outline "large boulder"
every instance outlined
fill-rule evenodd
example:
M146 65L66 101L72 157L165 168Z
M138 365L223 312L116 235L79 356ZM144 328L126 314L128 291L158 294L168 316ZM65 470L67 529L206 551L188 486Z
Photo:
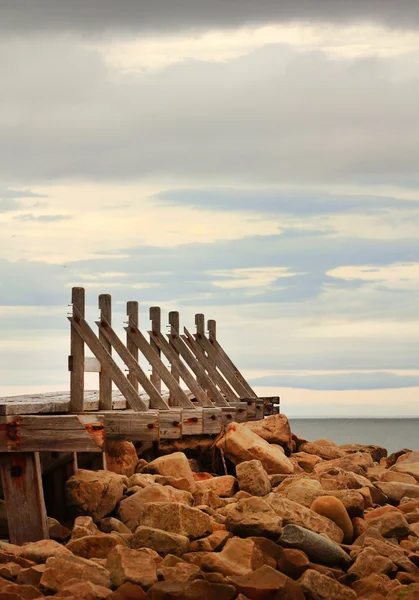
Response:
M271 483L268 475L263 467L262 463L258 460L244 461L236 466L236 474L240 490L245 491L254 496L266 496L271 490Z
M337 566L344 565L350 562L349 556L341 549L339 545L324 536L299 526L295 525L286 525L282 532L279 542L283 547L296 549L303 552L314 562L322 565L333 566Z
M263 536L271 538L277 538L280 534L282 530L282 519L276 513L262 498L254 497L242 500L225 508L227 530L235 534L243 537L252 536Z
M106 558L113 548L120 545L124 546L128 545L127 541L119 534L108 534L100 533L100 534L82 537L75 540L71 540L66 546L66 549L70 550L74 555L89 559L96 558Z
M188 491L193 493L196 488L195 482L191 468L187 458L183 452L174 452L168 455L161 456L151 462L145 467L143 468L143 472L179 478L185 478L189 483L189 487Z
M193 508L181 503L161 502L143 504L139 511L139 521L142 526L161 529L168 532L185 536L191 539L199 538L212 533L213 527L211 519L208 515L196 508Z
M51 557L65 555L71 555L71 551L63 546L63 545L53 540L41 540L39 541L25 544L22 548L21 556L36 563L44 563Z
M304 452L308 454L312 454L322 459L327 461L335 459L344 457L346 453L337 446L333 444L327 443L322 439L322 443L310 442L305 442L299 446L299 452Z
M264 499L282 519L284 525L291 524L295 524L320 534L325 534L332 540L337 543L342 543L344 535L343 531L332 521L326 517L322 516L307 508L297 503L281 497L277 494L271 493Z
M233 496L237 490L237 482L236 478L230 475L223 475L225 476L214 477L203 480L196 483L196 493L213 492L219 497L223 497L227 498Z
M40 580L40 589L48 594L54 594L64 586L71 579L75 578L85 581L89 581L94 584L108 588L112 586L110 575L106 568L94 561L74 556L61 555L49 558L46 563L46 568Z
M91 516L94 521L100 520L111 512L122 498L125 487L123 476L107 471L92 471L81 469L66 482L66 492L67 504L78 512L77 513Z
M413 498L411 499L419 498L419 485L415 485L399 482L375 482L375 487L382 491L389 499L391 501L397 504L401 501L402 498Z
M157 582L157 568L156 563L150 555L143 551L134 549L125 548L121 546L117 546L107 556L106 566L111 575L113 586L118 587L127 581L141 586L147 588Z
M289 423L287 417L282 414L269 416L264 419L256 421L248 421L245 426L271 444L279 444L285 449L288 456L292 450L292 436Z
M218 448L222 449L226 456L236 465L242 462L256 459L260 461L267 473L272 474L282 473L287 474L293 473L294 467L292 463L284 454L279 447L270 444L243 424L231 423L227 428L225 434L219 438L216 444Z

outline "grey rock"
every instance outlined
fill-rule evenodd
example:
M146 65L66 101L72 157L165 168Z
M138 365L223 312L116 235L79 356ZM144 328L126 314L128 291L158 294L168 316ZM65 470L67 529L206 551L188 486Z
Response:
M323 536L297 525L289 524L284 527L278 543L285 547L298 549L304 551L312 561L318 564L329 566L334 566L348 564L352 561L347 553L337 544Z

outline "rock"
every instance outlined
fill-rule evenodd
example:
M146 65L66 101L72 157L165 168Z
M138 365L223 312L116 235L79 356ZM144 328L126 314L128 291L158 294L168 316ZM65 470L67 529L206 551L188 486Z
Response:
M107 598L107 600L146 600L150 597L146 594L140 586L133 584L129 582L126 582L115 591L110 594Z
M155 483L156 483L156 476L151 474L143 473L136 473L130 477L128 481L128 488L137 487L144 488Z
M21 554L22 557L35 563L44 563L51 557L61 555L71 555L71 551L54 540L40 540L42 541L28 543L23 546Z
M186 477L176 477L160 475L154 475L155 481L161 485L168 485L176 489L190 492L191 487L190 482Z
M252 498L242 500L226 508L227 514L226 526L228 531L230 531L234 534L244 537L253 536L265 536L271 538L275 538L280 535L282 528L282 518L278 516L274 510L261 498L257 497L250 497Z
M381 459L387 457L387 449L376 445L350 444L345 444L340 446L340 448L349 454L361 452L362 453L369 453L371 456L373 461L379 463Z
M144 588L147 588L154 584L157 580L156 564L152 557L140 550L125 548L121 546L116 546L109 554L107 558L106 566L111 575L112 582L115 587L119 587L126 582L130 582L134 584L140 585Z
M391 559L396 566L404 571L411 573L418 573L418 568L408 557L405 551L399 546L387 541L378 534L377 537L366 537L363 543L363 548L372 548L380 555Z
M100 586L94 584L89 581L80 581L74 580L61 588L59 592L55 596L55 598L76 598L79 600L102 600L109 597L112 592L110 589Z
M132 495L122 500L119 504L117 512L119 520L131 530L129 531L135 531L136 527L140 524L140 509L144 504L149 503L171 502L173 500L173 496L171 493L171 488L157 484L153 484L144 488Z
M16 581L19 575L22 570L22 567L16 563L10 562L11 563L0 564L0 577L12 581Z
M66 483L66 495L68 507L72 507L80 513L91 516L95 521L101 519L111 512L122 498L124 490L124 480L120 475L107 471L91 471L79 469L77 473L71 477Z
M299 580L299 582L306 596L306 600L356 600L357 594L352 590L329 577L326 576L313 569L308 569Z
M191 542L190 547L190 552L205 552L218 551L225 545L226 541L232 537L232 533L228 531L224 531L215 531L209 536Z
M232 585L212 583L203 579L199 579L191 581L164 581L156 583L149 591L150 600L215 600L232 600L236 595L236 590Z
M49 558L46 563L46 568L40 580L40 586L41 590L49 594L55 593L72 578L76 578L85 581L90 581L94 584L109 588L111 587L111 580L109 572L102 566L93 561L71 555L62 555Z
M366 512L363 518L367 521L381 517L381 516L390 512L400 512L398 508L391 505L385 505Z
M236 478L230 475L223 476L215 477L206 480L197 482L196 485L197 492L203 493L207 491L211 491L219 497L228 498L233 496L237 490L237 482Z
M375 487L381 490L392 502L399 503L403 497L410 498L419 498L419 485L415 485L398 482L375 482Z
M67 528L61 525L59 521L50 517L47 517L47 522L49 534L50 539L58 541L63 541L67 539L71 536L71 531Z
M419 451L412 451L399 457L397 461L396 462L400 464L402 462L406 464L407 463L419 463Z
M323 489L330 490L359 489L363 487L374 487L367 477L358 474L351 471L347 471L335 466L330 466L330 461L318 464L314 469L312 475L318 476L318 477Z
M106 441L106 466L107 470L112 472L130 477L135 473L138 460L137 452L133 443L128 441Z
M417 480L413 476L406 473L402 473L394 471L385 471L380 475L379 480L383 482L397 482L406 483L414 485L417 485Z
M284 548L278 562L278 570L285 574L289 577L296 580L310 567L310 562L307 555L301 550L294 548Z
M265 565L247 575L241 576L228 576L227 581L232 583L238 592L243 594L250 600L269 600L275 597L291 600L304 600L305 597L300 585L282 573L271 567Z
M19 565L23 568L26 568L34 565L35 563L32 561L24 558L17 554L10 552L0 551L0 564L6 564L12 562ZM12 546L14 545L9 545Z
M250 429L260 437L271 444L277 444L284 448L288 456L292 451L292 436L288 420L286 416L282 414L273 415L257 421L250 421L246 422L245 426Z
M199 538L212 533L213 529L210 517L199 510L180 503L160 502L144 504L139 511L139 522L146 527L158 528L171 533L176 533L194 539Z
M39 585L42 575L46 569L46 565L36 565L35 566L22 569L21 570L17 578L17 583L21 584L30 585L35 587L39 587Z
M355 517L351 519L351 521L353 526L354 536L353 535L354 539L355 540L367 530L367 526L366 522L363 518L359 517Z
M256 459L260 460L264 468L268 474L272 474L283 473L288 474L293 472L294 468L292 464L286 456L278 449L267 442L243 424L231 423L227 428L225 434L219 438L216 443L217 447L222 449L228 458L236 465L242 462Z
M174 452L171 454L159 457L148 464L145 468L148 473L186 479L189 483L189 487L188 491L193 493L196 488L194 477L187 458L183 452Z
M273 541L267 538L263 537L254 536L249 538L254 542L256 546L263 554L265 563L275 567L277 562L283 554L283 548Z
M412 584L407 586L402 586L393 590L386 596L386 600L419 600L419 584Z
M113 517L108 517L101 520L99 524L101 532L107 533L116 532L122 534L130 534L131 530L119 520Z
M387 576L380 574L376 574L374 573L358 580L352 583L352 588L357 592L358 596L371 597L373 593L378 593L386 596L388 592L388 585L389 579Z
M299 452L304 452L308 454L316 455L318 457L327 461L335 459L345 457L345 452L338 447L334 445L326 444L320 444L313 442L305 442L299 446Z
M419 481L419 462L411 462L407 459L397 463L391 467L391 472L394 472L409 475L415 479L416 485Z
M80 538L85 536L92 535L96 535L101 533L100 531L93 521L91 517L88 516L76 517L74 524L71 534L71 538L72 540Z
M236 468L236 474L240 490L247 492L254 496L263 496L271 492L271 484L268 475L263 467L262 463L258 460L253 460L251 461L246 461L238 464Z
M255 570L264 564L264 558L262 553L251 539L243 539L235 537L228 540L221 552L217 553L205 553L202 562L201 568L206 571L217 572L225 576L232 575L246 575Z
M89 559L96 558L106 558L111 550L117 546L128 546L128 544L124 538L119 534L105 534L101 533L97 535L86 536L75 540L71 540L66 546L67 549L73 553L74 555Z
M204 505L208 506L214 509L220 508L220 507L224 506L224 501L215 493L211 490L206 489L204 490L198 490L193 493L194 502L195 506Z
M298 525L317 533L326 534L334 542L341 543L343 539L343 531L331 520L318 514L311 510L304 507L297 503L281 497L274 493L271 493L265 497L265 500L282 519L284 525L291 524Z
M27 585L21 585L7 581L3 586L0 580L0 596L2 600L31 600L40 597L40 592L35 587Z
M323 460L318 456L304 452L299 452L292 455L297 461L298 465L307 473L311 473L316 465Z
M167 581L171 580L180 581L186 581L192 579L196 579L201 572L199 567L190 563L184 562L180 562L175 565L171 566L166 566L160 565L158 571L158 578Z
M189 541L188 537L174 533L170 533L159 529L141 526L138 526L131 541L131 546L133 549L150 548L162 555L173 554L177 556L181 556L185 553L189 551Z
M384 537L394 537L399 539L409 535L411 529L404 515L399 511L393 511L391 512L387 512L376 518L369 519L368 526L372 526L376 528L379 533Z
M313 562L329 566L347 565L350 561L349 556L341 549L339 545L333 542L327 538L302 527L295 525L286 525L282 532L279 542L282 546L289 548L295 548L304 552Z
M357 557L353 565L349 568L348 573L355 575L359 579L375 573L380 573L387 574L396 571L396 568L392 561L388 558L379 554L374 548L366 547L360 553Z
M340 499L336 498L333 496L323 496L314 500L310 508L313 511L330 519L342 530L344 535L343 542L347 544L351 544L353 537L353 526L345 507Z

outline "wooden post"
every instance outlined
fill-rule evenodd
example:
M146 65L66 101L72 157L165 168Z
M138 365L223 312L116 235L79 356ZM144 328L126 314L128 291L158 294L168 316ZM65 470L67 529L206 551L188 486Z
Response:
M84 341L74 327L71 327L71 355L69 358L69 369L71 373L70 378L70 405L69 410L72 412L83 412L84 408L84 349ZM84 319L85 313L85 288L75 287L72 290L72 305Z
M8 522L10 543L20 545L27 543L49 538L42 482L41 469L39 453L10 453L1 454L1 476Z
M149 315L151 322L151 328L153 334L158 334L161 332L161 311L160 307L150 307ZM161 393L161 379L156 369L152 365L152 373L150 378L155 388ZM153 338L152 334L150 337L150 344L154 351L160 356L161 354L160 350Z
M178 310L169 312L169 316L168 320L172 330L178 334L180 329L180 319ZM171 370L172 374L175 379L179 383L180 380L178 372L172 363ZM169 406L175 406L175 400L172 394L170 394L169 399ZM178 354L177 350L175 350Z
M200 338L205 337L205 318L204 314L196 314L195 316L196 332L197 337ZM203 388L206 389L205 384L202 378L198 378L198 381Z
M104 410L112 410L112 380L109 374L103 366L99 374L99 409ZM105 319L111 326L112 319L111 296L108 294L103 294L99 296L99 302L100 316ZM99 340L107 351L112 355L112 346L99 328Z
M207 324L208 328L208 337L209 341L211 344L215 343L216 339L216 321L214 320L208 320ZM208 357L211 363L215 368L216 366L216 361L212 355Z
M128 301L127 304L126 310L129 321L132 321L138 328L139 320L139 305L137 301ZM138 364L139 353L138 348L127 333L127 341L126 339L127 348L130 353ZM128 376L128 379L132 386L138 391L139 385L137 378L134 374L130 368Z

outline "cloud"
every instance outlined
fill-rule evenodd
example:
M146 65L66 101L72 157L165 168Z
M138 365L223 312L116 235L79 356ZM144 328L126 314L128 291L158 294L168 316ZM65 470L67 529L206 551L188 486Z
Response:
M349 373L334 373L302 375L298 374L286 375L269 375L251 379L249 383L253 386L274 386L279 388L284 387L318 390L359 390L392 389L419 387L419 375L401 375L389 372L351 372Z
M375 214L392 210L405 210L414 212L419 211L419 202L383 196L376 196L363 194L355 195L334 194L312 190L308 191L293 190L257 189L201 188L197 189L180 189L168 190L157 194L153 197L158 201L176 206L185 206L216 211L245 211L258 213L283 214L298 216L312 216L348 213Z
M102 32L112 30L125 30L134 32L197 30L216 27L234 27L240 25L299 20L303 21L354 22L362 21L383 22L391 26L413 28L419 21L419 9L416 0L399 0L396 4L390 0L333 0L283 0L279 2L275 0L234 0L227 3L223 0L176 0L175 6L171 0L155 0L151 3L141 2L134 0L120 0L117 4L112 0L77 0L69 4L66 0L15 0L2 6L1 30L9 34L14 31L23 32L58 31Z
M73 217L70 215L36 215L29 213L27 214L19 215L15 217L15 220L26 222L31 222L31 221L43 223L48 223L68 220Z
M8 188L4 188L0 187L0 213L17 210L21 209L21 203L18 201L21 199L39 198L44 197L44 195L33 192L30 190L21 190Z
M419 115L417 108L419 81L409 59L390 57L344 60L331 59L321 52L302 53L280 45L266 47L226 63L187 61L159 71L140 71L129 75L110 69L102 55L79 40L64 35L50 38L9 38L0 40L0 65L3 85L0 101L0 178L34 184L56 181L65 182L78 180L127 182L143 180L205 186L209 183L247 186L326 183L417 183L417 165L419 161ZM11 124L16 122L26 132L23 137ZM54 94L50 90L50 81L54 81Z

